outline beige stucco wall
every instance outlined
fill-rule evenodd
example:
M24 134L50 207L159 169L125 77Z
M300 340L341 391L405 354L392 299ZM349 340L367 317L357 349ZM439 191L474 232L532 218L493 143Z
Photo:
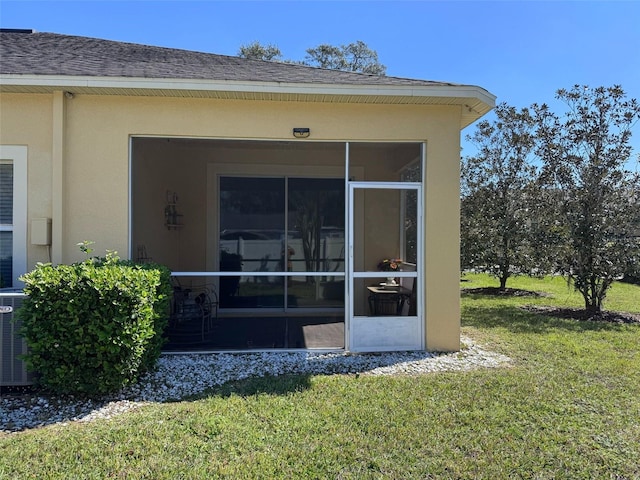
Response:
M115 248L123 257L129 254L129 227L129 144L131 135L179 136L213 138L292 140L292 127L310 127L312 140L355 141L427 141L426 203L425 212L427 348L431 350L456 350L459 346L459 168L460 146L459 140L460 108L447 106L357 105L229 100L80 95L70 99L59 93L52 95L3 94L0 98L0 143L28 146L29 170L29 218L51 217L60 234L53 248L54 261L70 262L82 258L75 243L85 240L95 240L97 254ZM28 266L48 259L45 247L28 246ZM57 212L53 205L56 194L52 185L63 185L63 191L58 193L62 211ZM58 161L51 160L57 153Z
M0 94L0 145L19 145L28 147L27 155L28 181L29 186L28 199L28 218L52 218L52 117L53 113L52 96L46 95ZM37 262L49 262L49 255L48 248L44 246L29 246L27 253L28 268L32 268ZM30 239L30 225L28 221L28 232L27 239Z
M456 127L458 120L453 111L440 118L440 123L430 132L432 140L427 142L427 157L424 192L425 196L425 282L426 340L427 350L446 351L459 350L460 342L459 330L460 324L460 258L459 254L460 232L460 132Z

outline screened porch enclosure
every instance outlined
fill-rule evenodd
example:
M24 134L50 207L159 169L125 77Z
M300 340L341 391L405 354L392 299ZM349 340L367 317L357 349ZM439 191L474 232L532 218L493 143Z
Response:
M172 269L174 286L171 321L167 333L167 350L320 349L348 349L349 337L349 315L377 317L381 312L372 309L367 284L385 282L387 273L376 272L379 261L390 256L405 259L407 271L416 271L418 207L416 189L356 191L351 214L348 206L350 182L422 182L422 143L367 143L262 141L140 137L131 138L131 255L134 260L161 263ZM350 262L370 275L350 287ZM349 257L349 221L353 229L356 257ZM368 221L386 212L383 226ZM410 315L407 298L407 307L399 310L401 317Z

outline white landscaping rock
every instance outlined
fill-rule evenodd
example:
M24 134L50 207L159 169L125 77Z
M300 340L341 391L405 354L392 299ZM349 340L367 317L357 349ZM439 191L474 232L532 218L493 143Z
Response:
M6 396L0 399L0 432L13 432L53 424L64 424L70 421L89 421L99 418L109 418L151 402L162 402L199 394L209 388L219 386L229 381L245 379L250 377L275 376L287 374L355 374L378 375L418 375L435 372L450 371L465 371L478 368L495 368L507 365L510 360L505 356L484 350L467 338L462 338L465 348L457 353L401 352L366 354L336 353L320 353L308 351L288 352L190 354L170 354L161 356L156 371L146 375L136 384L113 396L99 400L79 400L72 397L44 397L36 395L24 395Z

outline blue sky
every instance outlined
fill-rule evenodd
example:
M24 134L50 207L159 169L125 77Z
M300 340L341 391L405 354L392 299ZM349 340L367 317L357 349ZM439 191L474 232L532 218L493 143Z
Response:
M640 1L410 1L126 1L60 1L0 0L0 26L4 28L29 28L38 31L77 35L231 55L235 55L241 45L255 41L277 45L287 59L302 59L307 48L323 43L338 45L361 40L377 51L381 62L386 65L388 75L478 85L497 95L498 101L521 107L544 102L562 108L554 100L554 91L577 84L595 86L621 85L630 97L640 99ZM632 142L636 155L640 150L640 125L636 125ZM468 127L462 135L470 134L474 127Z

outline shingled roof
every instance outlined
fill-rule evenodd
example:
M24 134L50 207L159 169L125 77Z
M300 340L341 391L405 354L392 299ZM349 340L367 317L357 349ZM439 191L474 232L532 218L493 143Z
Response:
M285 63L246 59L237 57L83 37L48 33L39 33L26 31L8 32L0 32L0 74L66 75L83 76L196 79L281 82L298 83L334 83L358 85L442 85L446 83L338 71Z
M0 91L13 92L41 93L61 88L76 93L177 96L332 102L349 103L409 103L416 104L435 103L464 105L469 109L467 123L474 121L493 107L495 97L480 87L441 82L331 70L294 64L246 59L237 57L60 34L34 32L30 30L2 30L0 34ZM321 93L317 86L326 86Z

